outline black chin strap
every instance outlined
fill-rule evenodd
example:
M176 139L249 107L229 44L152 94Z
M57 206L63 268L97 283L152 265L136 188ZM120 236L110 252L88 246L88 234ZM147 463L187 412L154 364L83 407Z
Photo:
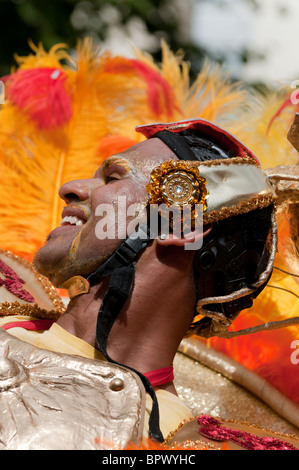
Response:
M118 315L128 298L132 289L136 268L136 261L139 254L153 238L149 232L147 226L141 225L137 232L124 241L108 260L86 279L93 285L103 278L110 276L110 280L109 287L104 297L98 314L96 333L97 346L108 361L131 370L139 376L146 390L151 397L153 403L149 421L149 430L150 436L160 442L164 441L159 425L159 410L157 398L154 389L149 381L144 375L132 368L117 362L110 358L107 352L107 340L112 327Z

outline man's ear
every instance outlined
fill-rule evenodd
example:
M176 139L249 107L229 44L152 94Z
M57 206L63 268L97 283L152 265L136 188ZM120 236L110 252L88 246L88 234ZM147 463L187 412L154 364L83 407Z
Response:
M161 246L173 246L184 247L185 250L197 250L201 248L203 243L203 238L210 233L212 229L212 225L208 226L208 227L193 231L187 234L183 234L180 239L172 234L161 234L157 239L157 243Z

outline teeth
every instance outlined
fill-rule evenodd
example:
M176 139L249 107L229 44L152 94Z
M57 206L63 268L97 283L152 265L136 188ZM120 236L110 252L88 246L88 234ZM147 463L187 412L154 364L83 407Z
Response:
M68 223L72 225L81 226L83 225L83 220L78 218L79 217L73 216L66 216L61 220L60 225L63 225Z

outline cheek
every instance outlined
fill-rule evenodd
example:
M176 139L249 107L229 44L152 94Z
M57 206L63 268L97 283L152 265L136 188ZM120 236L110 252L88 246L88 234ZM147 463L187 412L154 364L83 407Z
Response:
M142 183L136 184L132 180L124 182L123 181L111 183L100 191L94 191L92 202L92 217L89 222L89 231L90 243L99 243L108 248L115 247L131 233L136 230L136 226L140 221L144 222L145 212L145 208L147 204L148 198L147 192L145 187ZM91 229L94 233L90 233Z
M126 204L127 207L133 204L146 204L148 200L148 194L146 189L147 181L134 178L133 179L116 181L94 191L92 195L91 206L92 212L92 216L95 216L97 212L101 212L106 207L110 206L117 212L118 207Z
M68 253L68 258L72 266L83 267L85 272L90 273L110 256L116 249L121 242L115 237L115 229L110 225L106 223L106 219L102 219L98 216L93 222L86 225L74 239L71 247ZM106 237L108 233L109 238Z

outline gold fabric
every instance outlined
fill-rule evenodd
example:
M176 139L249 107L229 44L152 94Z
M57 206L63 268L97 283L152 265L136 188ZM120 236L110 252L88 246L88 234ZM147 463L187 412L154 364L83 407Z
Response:
M247 201L255 197L263 197L267 195L275 196L274 191L269 181L264 173L255 163L250 164L248 159L243 163L233 163L235 159L231 159L232 163L228 164L224 161L214 161L218 164L200 164L199 167L201 176L206 179L209 193L207 200L207 212L211 212L215 210L219 210L225 207L229 207L237 205L242 201Z
M268 396L267 388L262 400L256 395L258 378L253 374L254 378L246 379L239 365L222 355L206 349L204 344L202 349L198 347L198 342L190 339L182 343L181 352L177 353L174 363L175 379L175 384L179 397L163 390L157 390L157 396L159 404L161 420L161 430L165 438L184 423L201 414L206 414L225 419L232 419L291 435L299 435L298 428L271 407L272 396ZM56 352L100 359L100 353L83 341L69 333L54 323L50 330L40 333L27 331L21 328L14 328L8 331L18 338L42 348L58 351ZM146 396L143 436L148 438L148 419L151 408L151 397ZM24 315L19 317L1 318L1 324L10 321L25 320ZM242 384L238 383L240 376L243 380ZM281 403L285 405L287 401L282 399Z
M197 338L192 338L183 341L180 347L180 352L176 355L174 363L175 385L180 397L190 409L194 416L204 414L228 420L232 419L269 429L286 434L296 434L299 438L299 406L294 403L256 374L250 371L232 359L221 353L207 346Z
M101 353L84 341L72 335L65 330L54 323L49 330L39 332L26 330L20 326L9 329L8 332L20 340L25 341L39 348L55 352L66 354L73 354L92 359L105 360L104 356ZM4 325L8 323L17 321L18 322L34 320L32 317L18 316L14 316L10 317L0 317L0 326Z
M41 332L29 331L16 327L9 330L9 333L20 340L25 341L39 348L63 354L78 355L82 357L106 361L105 357L101 353L84 341L72 335L55 323L54 323L49 330ZM183 421L193 416L189 409L183 401L174 395L163 390L157 390L156 392L159 405L161 431L164 436L168 434L174 429ZM151 398L147 394L146 399L146 407L144 421L144 437L148 437L148 421L152 404ZM13 321L23 321L33 319L29 317L16 316L0 318L0 327L6 323Z
M144 390L138 376L127 369L102 361L92 360L73 355L59 354L37 348L12 336L0 328L0 412L1 416L0 439L0 449L5 450L99 450L124 447L130 442L139 443L142 437L145 400Z

